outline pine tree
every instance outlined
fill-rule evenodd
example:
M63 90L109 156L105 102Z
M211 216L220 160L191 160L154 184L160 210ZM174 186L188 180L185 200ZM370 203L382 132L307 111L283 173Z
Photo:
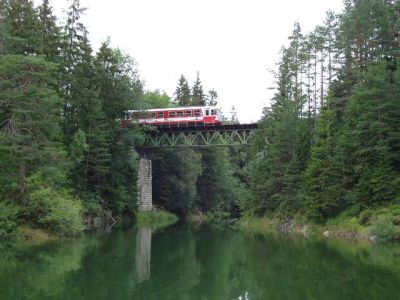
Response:
M25 57L17 55L0 56L0 75L2 88L0 92L0 156L3 168L9 169L3 175L12 177L13 186L18 186L19 193L14 192L8 195L11 199L16 197L23 201L26 197L26 177L34 172L41 166L51 164L55 155L56 157L55 143L59 138L58 115L60 103L54 88L54 81L55 65L48 63L37 57ZM9 186L4 190L10 190Z
M142 84L139 78L132 58L122 54L120 50L111 48L108 40L100 48L95 58L96 86L101 103L101 107L104 117L101 121L108 129L107 148L106 148L110 155L110 167L107 181L104 186L106 193L104 193L103 198L108 206L116 213L121 213L129 209L133 209L133 204L136 198L136 170L135 155L132 151L132 146L129 142L130 133L126 129L121 129L119 123L115 121L121 117L126 110L140 107L142 95Z
M39 26L39 21L32 1L28 0L10 0L8 4L5 5L5 20L4 24L8 33L6 37L6 52L9 54L24 54L22 55L35 54L38 52L40 36L38 32Z
M39 23L38 26L39 39L38 54L43 55L50 61L58 61L59 52L60 44L60 30L56 23L57 21L52 9L49 3L49 0L43 0L42 4L38 8Z
M108 121L108 126L114 130L119 129L119 124L114 121L120 118L123 112L134 107L138 107L138 103L142 94L143 87L138 75L134 60L130 57L124 54L118 49L111 48L108 41L101 45L94 62L96 69L96 78L97 86L102 103L102 107Z
M91 53L92 51L86 36L84 36L80 46L82 51L81 55L82 61L74 66L73 79L71 83L71 91L70 98L74 106L74 134L71 139L81 130L84 132L85 136L86 149L82 163L75 166L75 171L73 175L76 191L84 198L95 196L100 200L107 188L106 184L110 169L110 164L109 141L111 132L105 114L102 109L102 105L97 87L95 67ZM83 194L88 191L90 194Z
M399 152L400 140L399 122L400 118L400 104L398 100L400 93L400 71L393 73L388 67L388 63L380 62L370 67L363 79L363 83L356 88L350 100L346 114L342 143L346 157L353 163L347 165L353 167L351 177L355 185L352 190L351 201L370 204L394 201L399 192L400 175L398 169L400 158Z
M175 103L179 106L189 106L191 103L191 94L188 82L184 76L182 74L179 80L178 85L176 89L175 96Z
M218 98L218 94L216 90L213 89L208 91L208 94L206 98L206 105L209 106L216 106L218 102L217 100Z
M192 97L191 104L195 106L204 106L206 103L206 98L204 93L203 90L199 75L199 72L197 72L197 76L192 88Z

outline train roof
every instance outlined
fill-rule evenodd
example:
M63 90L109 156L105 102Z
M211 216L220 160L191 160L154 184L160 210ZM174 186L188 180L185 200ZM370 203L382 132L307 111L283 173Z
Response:
M148 112L167 111L185 110L204 109L219 109L218 107L212 106L192 106L190 107L185 107L167 108L150 109L136 110L128 110L129 113L136 112L144 112L144 111Z

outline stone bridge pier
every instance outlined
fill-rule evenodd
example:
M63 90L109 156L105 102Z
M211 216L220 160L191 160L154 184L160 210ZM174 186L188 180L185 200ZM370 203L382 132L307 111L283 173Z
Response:
M138 210L143 212L144 211L151 211L153 207L152 204L152 161L144 155L141 155L139 160L137 188L138 192Z

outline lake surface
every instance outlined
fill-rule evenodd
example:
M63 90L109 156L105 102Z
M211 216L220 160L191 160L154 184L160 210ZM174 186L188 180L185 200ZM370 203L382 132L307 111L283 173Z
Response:
M0 244L0 299L185 299L353 299L400 299L400 245L371 245L366 243L328 240L308 240L304 238L283 236L265 236L246 233L225 227L202 226L198 227L178 224L161 230L154 231L148 228L123 230L88 234L78 239L54 242L39 246L28 246L14 243Z

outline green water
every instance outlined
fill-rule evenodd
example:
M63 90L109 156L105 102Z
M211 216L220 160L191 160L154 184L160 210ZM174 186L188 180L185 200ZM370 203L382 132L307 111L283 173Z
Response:
M110 232L91 233L74 240L48 243L40 246L30 246L19 244L0 244L0 299L195 299L383 299L400 299L400 245L372 245L339 241L311 240L282 236L263 236L246 233L224 227L192 227L180 224L154 232L149 229L114 230Z

